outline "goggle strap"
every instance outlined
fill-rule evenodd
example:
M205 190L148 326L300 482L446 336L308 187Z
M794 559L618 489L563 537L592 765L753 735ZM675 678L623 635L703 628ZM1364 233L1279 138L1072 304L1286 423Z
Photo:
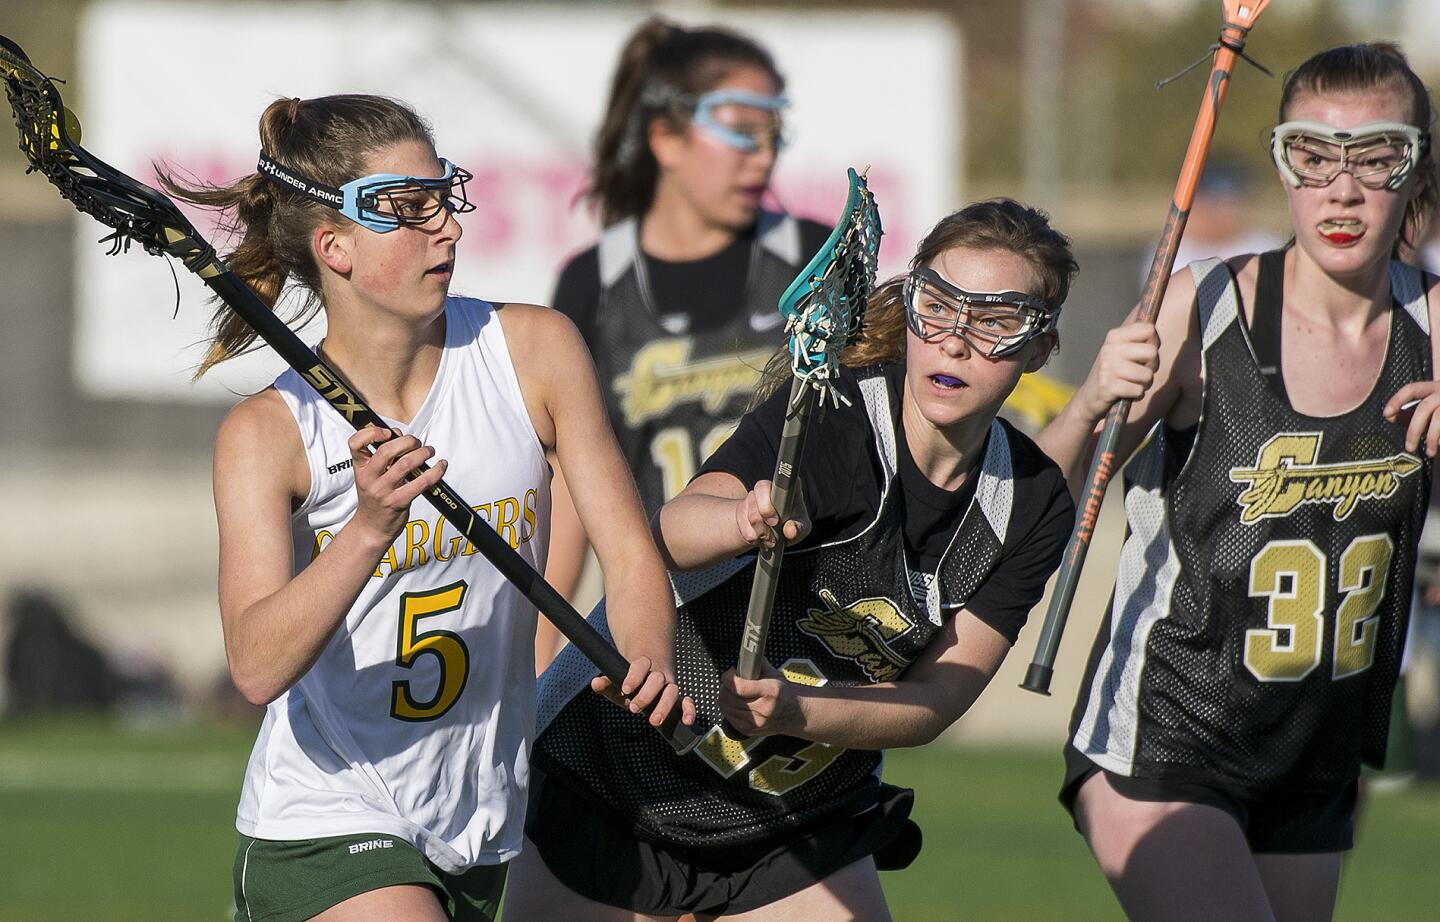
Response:
M341 190L314 181L296 172L285 167L267 156L263 152L259 155L256 171L277 184L290 188L323 205L340 211L344 206L344 196Z

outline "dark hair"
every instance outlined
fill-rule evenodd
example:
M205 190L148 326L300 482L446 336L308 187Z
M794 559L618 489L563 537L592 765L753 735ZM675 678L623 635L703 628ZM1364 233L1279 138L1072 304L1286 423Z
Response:
M664 118L675 131L683 130L694 98L713 88L737 67L754 67L767 73L781 89L785 83L768 51L747 36L719 27L686 28L654 16L639 26L625 44L612 82L605 117L594 141L594 166L587 198L598 207L603 226L645 213L653 200L659 167L648 145L648 127L657 118Z
M221 211L221 229L242 239L224 258L227 266L251 287L265 304L273 309L288 278L294 277L306 294L287 322L303 325L320 309L320 270L309 241L318 225L349 223L340 213L256 172L223 186L183 183L158 163L155 170L166 192L183 201ZM379 149L414 140L434 148L430 126L404 102L372 95L336 95L310 99L278 99L266 108L259 121L260 151L280 164L314 181L336 187L366 174L366 157ZM249 351L257 336L235 313L220 303L212 317L210 346L194 377L198 378L216 364Z
M1025 259L1034 273L1036 289L1027 293L1039 297L1058 310L1068 295L1071 282L1078 269L1068 238L1050 225L1047 213L1007 198L996 198L971 204L939 221L922 240L910 264L911 270L932 264L944 251L957 247L1015 253ZM871 294L860 338L842 353L842 362L855 368L881 362L903 360L905 352L906 322L903 295L905 276L888 279Z
M1366 92L1381 90L1406 94L1409 99L1407 122L1429 135L1433 119L1433 111L1427 87L1410 67L1400 45L1390 42L1370 42L1331 47L1312 56L1285 77L1279 109L1279 122L1287 121L1287 112L1297 97ZM1401 243L1411 244L1434 216L1440 201L1440 173L1432 143L1417 166L1418 179L1415 192L1407 206L1400 239L1395 244L1397 254Z

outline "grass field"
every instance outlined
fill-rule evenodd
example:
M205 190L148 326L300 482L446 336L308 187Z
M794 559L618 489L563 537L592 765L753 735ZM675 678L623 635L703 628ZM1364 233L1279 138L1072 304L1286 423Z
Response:
M215 726L136 727L102 721L0 722L0 920L229 920L230 868L235 841L233 810L253 730L247 727ZM917 788L917 815L925 831L926 847L912 868L883 876L894 913L898 920L1118 919L1118 909L1053 795L1060 763L1053 753L1029 750L932 749L891 754L886 780ZM1337 918L1349 920L1432 920L1440 903L1440 785L1415 786L1372 796L1362 824L1360 845L1347 868Z

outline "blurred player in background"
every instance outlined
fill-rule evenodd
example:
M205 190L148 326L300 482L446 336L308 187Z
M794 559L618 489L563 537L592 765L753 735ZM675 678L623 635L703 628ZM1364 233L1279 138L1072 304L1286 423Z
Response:
M1058 343L1054 325L1076 267L1067 240L1038 212L1010 200L974 204L942 220L921 243L908 276L889 281L872 296L861 340L847 351L837 387L844 400L822 406L811 423L801 477L803 510L781 524L769 492L790 388L784 386L754 409L655 523L671 569L682 604L676 658L682 680L707 720L723 718L743 736L733 739L714 729L693 753L679 758L640 735L645 723L584 690L590 670L570 649L561 654L542 680L540 719L527 845L507 896L507 918L612 920L698 918L883 920L889 917L876 869L906 867L919 849L919 829L908 819L914 792L880 783L881 749L927 744L964 714L993 677L1055 568L1074 518L1063 475L1029 438L994 416L1023 375L1043 366ZM741 679L733 671L758 548L780 532L792 542L778 580L764 676Z
M611 420L649 513L679 492L733 428L782 332L777 305L780 294L829 235L826 227L765 209L762 205L784 139L785 83L769 52L747 37L718 27L685 28L655 17L641 25L626 42L614 78L605 117L597 135L589 199L598 207L605 230L598 244L573 258L561 271L553 304L575 322L594 357ZM555 517L547 579L563 594L573 596L586 557L587 533L575 516L566 485L569 472L562 464L554 482ZM543 669L555 652L559 634L541 621L536 644L537 669Z
M1200 258L1225 258L1275 249L1284 242L1280 235L1256 225L1254 214L1254 180L1248 167L1242 160L1211 156L1196 186L1194 198L1174 263L1182 267ZM1156 242L1152 241L1145 251L1138 284L1142 290L1148 278Z
M625 685L663 714L675 705L672 596L626 467L611 436L587 353L569 321L545 308L448 297L468 174L436 155L429 127L403 103L370 95L277 100L261 116L258 171L225 187L191 187L166 176L166 188L185 201L223 209L244 238L225 260L272 307L288 278L297 281L305 315L324 307L329 329L318 351L378 413L407 434L369 428L357 432L292 369L229 412L216 438L214 472L220 555L220 606L231 676L247 700L268 706L247 770L236 822L241 838L233 870L238 919L494 919L507 865L521 847L529 747L534 728L533 605L419 496L443 475L463 496L482 498L489 522L531 566L544 567L548 516L548 450L573 467L572 491L582 518L609 526L595 533L601 565L627 575L612 588L618 646L634 665ZM223 306L203 371L251 347L256 334ZM461 462L434 461L433 444Z
M1133 320L1111 332L1078 395L1039 438L1080 490L1097 424L1117 398L1134 400L1117 457L1125 458L1150 435L1125 472L1129 527L1111 608L1096 642L1074 714L1062 797L1129 917L1137 919L1324 919L1333 913L1343 852L1351 848L1360 764L1382 765L1440 419L1432 337L1440 302L1437 280L1395 260L1400 244L1426 225L1438 198L1429 95L1397 47L1380 43L1337 47L1313 56L1287 77L1271 147L1288 202L1294 241L1281 251L1194 263L1173 277L1156 325Z

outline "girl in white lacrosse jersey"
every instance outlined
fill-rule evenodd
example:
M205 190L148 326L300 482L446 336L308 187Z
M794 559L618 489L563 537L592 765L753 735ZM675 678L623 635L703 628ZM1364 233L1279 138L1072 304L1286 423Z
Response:
M248 768L236 820L242 839L234 867L238 919L492 919L507 867L521 846L534 718L533 605L419 496L443 476L527 563L544 567L549 507L547 451L554 450L572 472L571 491L594 536L601 565L627 574L612 590L613 634L632 667L624 685L638 708L657 701L657 720L678 704L672 665L673 609L668 586L625 464L610 433L589 357L569 320L547 309L448 296L469 173L437 157L428 126L404 104L370 95L276 101L261 116L258 172L223 188L166 186L189 202L231 210L244 237L227 262L269 304L292 277L309 310L325 308L329 329L318 351L393 429L357 432L292 369L229 412L217 436L214 477L220 540L220 605L231 676L246 699L268 707ZM223 308L203 371L249 347L255 336Z
M1306 60L1285 82L1271 149L1289 207L1294 240L1279 251L1195 262L1173 276L1155 324L1133 320L1111 332L1085 384L1039 440L1081 488L1095 426L1117 398L1133 400L1116 457L1127 458L1125 506L1129 527L1110 609L1095 643L1072 720L1062 798L1130 919L1326 919L1333 913L1343 853L1352 846L1360 765L1383 765L1392 697L1404 643L1418 539L1440 427L1440 387L1433 379L1440 282L1396 261L1398 246L1431 219L1440 192L1430 138L1431 106L1426 88L1392 44L1333 47Z

